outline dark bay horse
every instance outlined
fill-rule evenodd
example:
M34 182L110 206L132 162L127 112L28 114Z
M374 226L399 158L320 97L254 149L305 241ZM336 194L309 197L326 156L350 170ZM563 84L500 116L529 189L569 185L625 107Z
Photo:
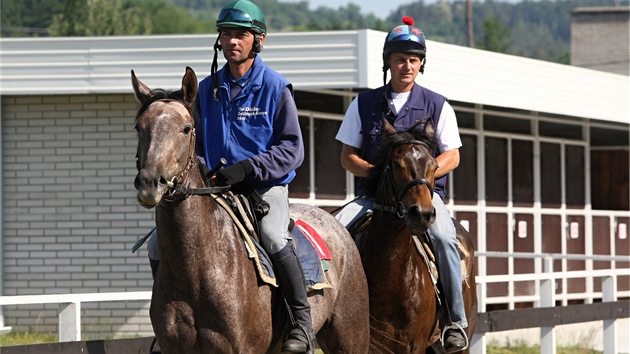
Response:
M138 135L136 188L138 203L146 208L155 208L160 262L154 281L150 315L156 337L163 353L209 354L226 353L280 353L282 334L289 324L280 291L260 280L237 227L226 210L218 204L212 195L192 195L173 189L173 185L184 186L189 190L207 188L200 172L195 152L194 102L197 91L197 78L192 69L187 67L180 90L173 92L151 89L137 79L132 70L131 77L135 96L141 105L134 124ZM327 212L316 207L294 204L290 206L292 218L304 221L318 231L328 247L332 257L326 276L332 287L309 293L313 324L319 346L327 353L367 353L369 344L369 317L367 284L358 251L347 231Z
M358 244L369 286L371 337L370 353L439 353L444 351L439 338L439 324L440 310L435 290L429 270L413 239L413 235L421 235L427 231L434 217L435 210L432 204L432 197L437 163L432 154L436 146L432 136L433 126L429 121L424 133L412 130L396 132L386 120L382 136L382 144L377 155L374 172L367 180L370 190L376 191L374 212L369 226ZM462 283L466 314L469 325L465 330L470 340L474 331L477 312L474 254L474 247L468 232L454 219L461 257L466 267L461 271L468 277Z

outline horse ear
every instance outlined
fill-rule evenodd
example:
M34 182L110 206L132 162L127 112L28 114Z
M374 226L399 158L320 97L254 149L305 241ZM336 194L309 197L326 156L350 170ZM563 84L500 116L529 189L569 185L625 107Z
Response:
M392 134L396 132L396 130L389 122L384 116L382 119L382 124L383 126L382 131L383 133Z
M139 80L137 78L133 70L131 70L131 78L135 96L138 102L142 104L146 103L146 102L151 95L153 91L147 86Z
M433 123L433 119L428 119L425 126L424 131L424 132L427 136L434 137L435 131Z
M186 102L193 103L197 95L198 83L196 75L193 69L189 67L186 67L186 72L182 80L182 88L183 97Z

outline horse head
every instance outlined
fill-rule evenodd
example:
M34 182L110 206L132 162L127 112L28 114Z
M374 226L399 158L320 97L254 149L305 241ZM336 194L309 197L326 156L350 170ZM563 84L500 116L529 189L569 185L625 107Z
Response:
M375 210L380 208L394 214L398 218L404 221L410 234L419 234L426 231L435 219L435 210L432 203L435 180L435 175L438 165L433 155L437 148L436 142L433 136L433 125L430 119L426 124L424 131L420 131L417 125L406 131L397 131L385 119L383 133L384 142L381 174L377 191Z
M181 89L174 92L157 89L153 90L137 79L133 69L130 73L135 96L141 106L137 114L135 124L138 140L136 159L137 175L133 184L137 190L137 200L144 208L153 208L161 201L163 196L174 183L182 183L187 177L188 173L192 166L196 166L194 116L194 103L197 92L197 78L192 68L188 67L182 81Z

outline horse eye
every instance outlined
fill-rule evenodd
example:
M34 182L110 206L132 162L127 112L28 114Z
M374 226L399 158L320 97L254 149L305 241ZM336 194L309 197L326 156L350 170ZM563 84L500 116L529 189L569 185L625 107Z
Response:
M190 134L190 133L192 129L192 127L190 126L186 126L183 131L184 134L186 135Z
M135 131L137 136L140 137L142 133L142 132L141 128L137 125L135 125L134 128Z

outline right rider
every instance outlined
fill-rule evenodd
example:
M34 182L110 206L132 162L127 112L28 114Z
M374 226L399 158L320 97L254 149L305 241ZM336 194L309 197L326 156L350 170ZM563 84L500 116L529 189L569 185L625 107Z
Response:
M435 174L435 192L432 200L436 211L436 220L428 230L436 250L437 264L450 317L441 321L444 331L444 346L448 354L465 349L469 343L463 328L468 326L462 294L460 259L455 228L448 211L443 202L446 192L446 180L448 173L459 165L459 149L462 145L458 130L455 113L445 97L415 83L418 73L424 73L426 46L424 34L420 29L413 26L413 18L403 17L404 25L397 26L387 34L383 49L383 75L384 85L376 89L360 93L348 108L336 138L342 143L341 163L344 168L358 177L366 177L373 168L374 142L380 131L383 117L398 130L407 130L420 122L432 120L440 149L436 157L439 166ZM366 213L373 210L374 198L365 196L350 203L337 214L337 219L347 227ZM358 195L364 195L363 185L360 181L358 191ZM388 68L392 77L389 83L385 83Z

